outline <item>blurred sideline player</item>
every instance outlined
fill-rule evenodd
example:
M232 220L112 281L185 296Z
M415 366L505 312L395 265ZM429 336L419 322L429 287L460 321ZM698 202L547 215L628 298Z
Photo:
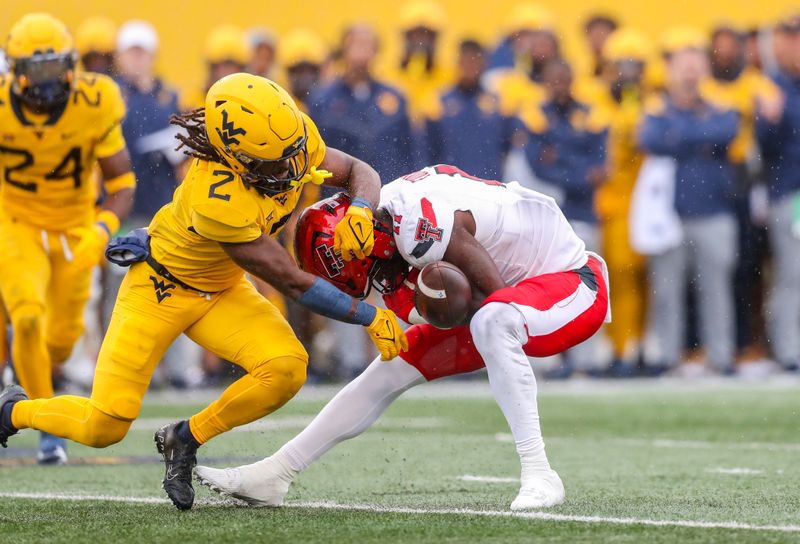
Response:
M106 75L76 72L76 55L70 35L63 23L43 12L24 16L11 28L6 49L11 68L10 75L0 82L0 134L0 162L4 168L0 220L0 289L13 329L12 357L19 382L33 400L53 397L51 365L65 362L84 330L84 307L89 296L92 268L100 261L107 242L131 209L135 180L120 124L126 112L118 86ZM38 457L39 463L64 463L66 459L63 440L43 435ZM101 208L96 210L98 192L93 173L97 164L102 175L104 192Z
M564 487L557 473L549 467L539 423L536 380L527 358L555 355L591 337L610 316L607 275L603 259L586 250L553 199L513 183L507 184L475 178L452 166L436 165L405 176L385 186L381 192L381 207L376 215L373 258L360 262L342 263L325 240L331 236L331 226L347 207L346 196L332 197L307 210L299 221L297 235L299 258L303 266L362 297L369 281L384 294L384 302L406 321L417 324L406 330L410 348L389 362L375 361L357 378L336 395L309 426L274 455L254 464L226 470L197 467L198 478L213 488L260 506L280 506L294 477L335 445L366 430L400 394L409 388L434 379L474 371L486 366L493 395L509 423L521 462L521 490L510 507L515 510L549 507L564 502ZM426 324L413 305L413 289L404 278L410 264L415 270L442 259L462 269L473 286L473 314L468 325L442 330Z
M115 24L110 19L100 16L96 16L85 19L77 28L75 38L76 48L78 52L83 70L113 76L115 71L114 54L116 45L117 29Z
M645 81L646 70L654 55L653 49L646 36L631 28L622 28L613 33L603 47L603 62L607 83L604 106L610 119L608 140L607 179L597 190L594 207L601 225L603 254L608 264L610 279L615 288L612 292L610 302L614 309L614 320L605 330L612 344L614 358L609 369L609 376L632 376L639 358L647 297L646 264L644 258L631 247L629 236L629 216L632 194L644 156L636 141L638 127L642 118L647 92Z
M244 276L245 271L272 284L285 295L319 313L367 328L384 359L394 358L407 342L393 313L351 298L323 280L300 270L276 239L298 202L305 182L324 182L350 190L353 200L332 236L344 259L365 259L373 248L372 208L378 204L380 178L367 164L325 145L311 119L299 111L287 92L268 79L240 72L221 79L208 92L205 108L173 118L187 133L179 137L194 159L172 202L162 207L148 227L114 242L114 246L131 254L123 260L131 267L122 284L107 333L98 358L91 398L62 396L51 399L25 400L24 391L12 386L0 394L0 444L23 427L45 430L93 447L105 447L120 441L136 418L156 365L175 338L183 333L204 348L241 366L248 373L228 387L215 402L190 419L164 426L154 438L166 465L163 487L178 509L190 509L195 498L191 478L198 448L213 437L275 411L292 398L305 381L308 356L287 322Z
M189 111L204 105L206 94L214 83L225 76L245 71L249 55L246 36L243 30L233 24L224 24L213 28L205 40L203 53L207 68L206 80L202 89L181 93L181 111Z

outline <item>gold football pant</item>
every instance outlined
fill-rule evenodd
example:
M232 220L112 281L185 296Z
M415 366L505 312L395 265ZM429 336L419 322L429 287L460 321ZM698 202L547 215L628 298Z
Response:
M71 264L70 246L74 247L79 240L64 233L50 232L4 216L0 221L0 293L13 329L12 356L19 382L32 398L48 398L52 396L51 363L62 364L69 356L75 343L84 332L83 312L90 293L91 273Z
M61 396L50 399L22 401L15 404L12 414L13 425L18 428L35 428L94 447L105 447L121 440L136 417L156 366L175 337L184 332L198 344L245 369L248 373L225 390L219 399L190 419L190 430L200 444L232 428L258 419L274 411L290 400L305 382L307 354L290 327L274 306L264 299L245 278L227 290L207 296L176 286L155 273L147 264L141 263L133 266L124 278L98 359L91 397Z
M646 301L646 270L643 257L635 252L630 246L627 217L623 216L618 218L608 218L602 224L603 247L602 254L607 263L611 288L610 302L613 310L613 321L606 326L606 331L611 341L616 359L627 359L634 355L641 341L644 321Z
M0 296L0 374L2 374L8 359L7 332L7 316L3 302Z

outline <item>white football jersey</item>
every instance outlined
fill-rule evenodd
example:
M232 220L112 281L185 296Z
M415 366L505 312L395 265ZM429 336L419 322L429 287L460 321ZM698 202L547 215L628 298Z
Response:
M588 261L585 244L576 234L553 199L512 182L507 184L475 178L455 167L447 165L435 165L396 179L382 188L380 205L388 210L393 219L394 235L400 254L417 269L443 258L451 236L456 211L470 211L476 223L475 237L493 259L506 285L514 285L526 278L580 268Z

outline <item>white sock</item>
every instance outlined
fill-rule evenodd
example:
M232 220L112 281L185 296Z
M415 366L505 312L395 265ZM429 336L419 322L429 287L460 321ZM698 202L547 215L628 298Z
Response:
M270 457L257 462L253 465L266 479L276 473L285 482L291 483L300 471L293 468L291 460L280 450Z
M470 327L474 343L485 362L492 392L510 427L521 462L523 479L527 473L550 469L541 432L537 401L537 383L527 357L523 351L523 346L529 340L522 314L510 304L500 303L488 303L471 320Z
M296 474L306 468L338 443L361 434L373 424L395 399L408 389L425 381L421 373L415 368L399 358L384 362L377 357L364 372L340 391L322 410L304 430L284 446L274 455L288 466Z

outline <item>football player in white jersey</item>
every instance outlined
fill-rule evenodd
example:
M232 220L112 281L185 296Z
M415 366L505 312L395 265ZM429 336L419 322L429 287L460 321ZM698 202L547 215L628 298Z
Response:
M383 293L385 304L413 326L406 331L410 349L388 363L376 358L360 376L341 390L303 431L273 455L254 464L228 469L196 468L197 477L212 489L242 499L255 506L280 506L294 478L332 447L367 430L401 393L421 383L486 367L491 389L511 429L521 463L521 488L510 509L519 510L552 507L564 501L564 487L557 473L549 465L539 423L536 381L527 356L544 357L557 354L591 337L610 316L606 265L599 256L586 251L553 199L520 186L476 178L450 165L434 165L400 178L382 188L379 212L375 215L375 248L370 259L345 263L332 249L333 227L347 208L347 197L341 194L307 208L297 225L296 252L304 269L323 277L354 296L364 296L371 285ZM467 324L449 329L438 329L426 323L413 305L413 282L422 266L444 259L462 270L473 286L473 312Z

